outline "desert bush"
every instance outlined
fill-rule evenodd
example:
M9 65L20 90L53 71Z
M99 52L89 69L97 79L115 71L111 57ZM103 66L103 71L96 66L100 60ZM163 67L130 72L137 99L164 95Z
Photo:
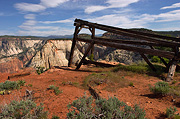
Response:
M124 102L120 102L116 97L112 97L107 100L105 99L100 99L95 101L95 103L93 103L94 101L92 97L89 97L83 96L74 101L73 102L73 103L68 105L69 113L67 113L67 118L70 119L76 119L74 118L83 119L87 119L91 118L96 119L144 119L145 117L145 111L142 109L137 105L136 104L133 108L129 106L127 106Z
M150 91L154 93L155 94L159 95L163 95L163 96L168 94L170 90L169 84L168 83L163 81L160 81L156 83L154 87L150 86Z
M0 91L5 90L11 90L18 89L22 86L24 86L25 82L26 81L20 80L16 81L18 82L14 81L5 81L4 83L0 83Z
M60 117L54 115L52 118L53 119L60 119Z
M31 100L26 100L16 101L14 100L9 103L11 104L7 104L3 106L1 106L1 110L0 117L2 119L47 119L47 114L49 114L45 111L42 110L45 108L41 107L44 105L42 104L39 106L37 106L35 102Z
M63 93L61 92L63 91L58 89L60 88L53 85L50 85L49 88L50 90L54 90L54 92L57 96L58 95L61 93Z
M177 110L177 108L175 107L171 107L166 109L166 114L167 118L180 119L180 118L179 114L175 114Z
M45 72L45 67L39 67L41 66L35 68L38 69L36 71L39 75L44 72Z

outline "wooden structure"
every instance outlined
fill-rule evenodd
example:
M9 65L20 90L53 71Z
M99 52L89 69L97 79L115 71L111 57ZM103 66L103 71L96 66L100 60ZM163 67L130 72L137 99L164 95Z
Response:
M126 50L140 53L140 54L151 68L153 71L157 71L153 65L149 60L145 54L151 54L149 55L159 56L159 57L166 66L169 71L168 70L168 75L166 81L170 81L173 78L176 67L177 64L180 59L179 49L180 45L180 38L171 37L159 35L151 33L140 32L138 31L126 29L119 28L90 22L79 19L75 19L75 24L74 22L75 30L70 55L69 62L68 66L71 66L74 51L76 43L76 41L80 41L90 43L90 44L81 60L76 69L80 68L83 62L88 61L85 58L89 52L93 53L93 48L95 43L96 44L111 47L119 49L123 49ZM109 32L120 35L130 37L137 39L138 40L130 40L114 39L110 39L95 37L95 29L103 30ZM91 33L91 39L79 38L78 36L79 32L84 28L89 29ZM154 46L167 47L172 49L172 51L167 51L155 49ZM170 62L167 64L162 57L170 59ZM141 47L141 46L145 46L146 47Z

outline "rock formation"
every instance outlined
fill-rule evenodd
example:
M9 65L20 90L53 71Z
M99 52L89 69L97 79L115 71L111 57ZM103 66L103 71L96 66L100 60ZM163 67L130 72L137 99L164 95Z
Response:
M32 59L29 65L27 66L34 67L45 67L43 68L47 69L53 66L68 66L68 61L70 54L72 42L71 40L48 40L44 46L43 46L41 50L36 53L36 54ZM73 63L75 63L79 61L82 57L82 53L76 48L75 53L74 51Z

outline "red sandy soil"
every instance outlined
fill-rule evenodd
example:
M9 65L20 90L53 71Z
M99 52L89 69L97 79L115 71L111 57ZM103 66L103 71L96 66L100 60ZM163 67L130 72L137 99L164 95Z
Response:
M62 67L51 69L39 75L35 71L35 70L30 68L24 70L18 73L31 71L31 75L18 77L10 78L10 81L25 80L26 82L22 89L12 91L12 93L8 95L0 95L0 104L5 104L12 100L20 100L25 94L25 90L27 89L34 92L33 99L38 105L43 102L45 109L49 112L48 118L51 119L53 115L59 116L61 119L65 119L68 112L67 105L75 100L79 97L84 95L84 91L85 93L90 96L89 91L72 85L63 85L62 82L77 82L82 85L83 80L90 74L97 71L94 67L92 71L88 71L86 66L82 66L81 70L77 71L72 68ZM137 104L144 108L146 112L146 117L149 119L163 119L165 118L164 114L167 107L177 106L178 112L180 112L180 108L176 105L178 102L177 98L175 103L173 101L173 97L170 96L161 98L154 97L150 91L148 84L152 85L161 80L155 77L140 75L138 74L133 76L126 76L124 77L134 83L134 87L130 86L123 88L118 89L112 93L102 89L104 86L104 84L97 86L98 92L102 98L107 98L112 96L116 96L120 100L126 103L130 106ZM64 92L56 96L52 90L46 90L50 85L54 85L60 87L58 88ZM15 74L2 73L0 76L0 82L6 81L10 75L14 75ZM32 84L32 87L28 86L28 84Z

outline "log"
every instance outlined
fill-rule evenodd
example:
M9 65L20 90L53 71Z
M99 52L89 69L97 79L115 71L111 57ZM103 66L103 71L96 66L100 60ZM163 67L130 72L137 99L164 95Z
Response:
M109 42L101 41L93 39L95 44L107 46L119 49L122 49L135 52L139 52L141 54L148 54L158 56L172 59L174 57L175 53L174 52L164 51L158 50L154 49L156 50L151 49L136 47L132 46L128 46L124 44L121 44ZM92 39L88 39L78 38L75 40L86 42L92 42Z
M76 19L75 22L77 22L81 24L86 25L90 27L94 27L98 29L103 30L117 34L126 36L135 38L148 41L159 43L167 45L169 44L169 46L180 46L180 43L176 42L169 41L165 40L159 40L158 38L154 38L140 34L142 35L139 34L136 34L131 32L131 33L129 32L120 30L114 27L104 25L95 23L92 23L78 19Z
M174 60L172 63L172 64L169 68L168 74L166 80L167 82L171 82L169 81L173 80L174 75L176 68L177 63L179 62Z
M93 40L89 46L86 51L79 64L77 65L76 70L78 70L81 66L83 62L85 59L85 58L93 46L94 45L94 41Z
M115 67L117 65L107 64L103 63L94 61L88 60L85 59L83 63L86 64L95 64L96 66L107 67Z
M68 65L70 67L72 63L74 51L75 50L76 40L77 36L81 29L79 31L79 26L76 26L73 39L71 49L69 60Z
M102 41L105 41L117 43L121 43L135 45L140 45L155 46L163 46L161 47L165 46L163 47L169 47L174 48L174 45L173 47L171 46L159 43L150 42L137 40L129 40L115 39L101 38L99 38L95 37L94 39Z
M8 75L8 80L12 79L10 78L21 77L26 76L32 74L29 72L24 72L22 73L16 73L9 76Z
M75 22L82 23L86 25L88 24L86 23L98 25L103 27L110 28L116 30L125 32L130 33L137 34L145 36L158 38L163 39L172 40L173 41L180 42L180 38L165 36L151 33L147 33L133 30L129 29L118 28L116 27L104 25L95 23L93 23L79 19L75 19Z
M155 73L157 71L155 67L153 65L149 60L150 59L146 58L148 57L143 54L140 54L146 62Z

